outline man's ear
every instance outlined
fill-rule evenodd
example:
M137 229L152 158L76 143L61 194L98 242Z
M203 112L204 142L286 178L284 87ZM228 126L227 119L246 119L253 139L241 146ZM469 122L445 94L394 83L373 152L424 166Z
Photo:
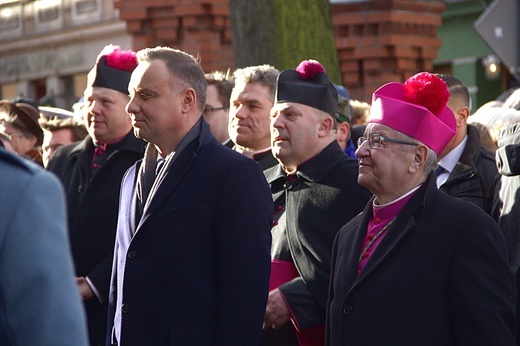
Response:
M467 122L468 117L469 119L470 111L468 107L462 107L457 110L456 118L457 122L457 127L466 126Z
M182 107L183 113L187 113L192 109L196 107L197 99L196 94L193 88L185 88L181 93Z
M334 121L336 121L329 116L323 118L320 122L318 130L318 134L320 138L325 137L330 134L334 127Z
M424 145L420 145L416 147L415 148L414 155L411 162L409 169L410 174L411 173L415 173L423 168L425 164L427 161L429 149L425 146Z
M344 122L338 122L337 129L338 127L338 133L337 135L338 141L342 142L346 142L349 138L349 127L348 123Z

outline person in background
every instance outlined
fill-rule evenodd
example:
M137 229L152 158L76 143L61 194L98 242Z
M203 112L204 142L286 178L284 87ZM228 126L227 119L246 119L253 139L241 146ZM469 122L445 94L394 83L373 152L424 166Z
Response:
M337 91L338 95L338 102L335 120L336 120L337 124L337 139L340 146L345 153L350 157L355 159L355 152L356 148L354 143L351 138L351 133L350 129L352 112L352 108L350 105L350 96L346 88L342 86L338 85L334 85Z
M233 149L244 155L257 161L261 168L264 170L277 164L276 160L272 155L271 151L269 121L270 111L273 105L274 101L276 86L276 81L279 71L273 67L268 65L260 65L237 69L234 73L235 85L232 92L230 102L230 110L229 114L230 118L228 131L231 139L235 145Z
M356 182L358 165L342 151L338 143L335 129L337 112L337 92L321 64L314 60L305 60L294 70L286 70L281 72L278 78L275 102L271 115L271 138L273 155L280 163L264 172L271 189L274 206L274 219L272 231L270 290L264 320L264 330L261 345L323 345L325 315L332 243L339 228L360 212L370 197L370 193Z
M64 186L67 199L70 240L77 278L78 288L84 300L88 320L90 341L91 345L105 345L107 317L109 287L117 221L117 214L119 202L119 190L122 178L127 169L143 156L145 143L133 135L130 117L126 112L125 107L129 100L128 87L131 73L137 64L135 51L122 51L118 46L108 45L100 53L94 66L88 75L84 98L85 125L89 134L81 141L59 147L54 153L46 169L58 175Z
M517 284L518 297L520 297L520 188L520 122L503 128L498 132L498 143L499 147L496 153L496 161L498 170L500 174L500 188L494 204L493 213L498 219L498 224L504 235L508 246L509 258L509 265ZM517 302L517 314L516 335L517 344L520 344L520 298Z
M75 285L73 268L67 236L66 212L62 186L56 177L31 162L4 150L0 150L0 195L2 199L0 206L0 307L0 345L88 346L85 316L81 301Z
M144 159L132 166L123 179L110 295L108 344L133 345L258 345L268 289L270 230L272 219L272 203L267 184L260 168L255 162L225 147L215 139L202 115L205 104L207 86L203 71L194 57L182 51L166 47L143 49L137 53L139 63L128 86L131 98L127 106L136 136L148 142Z
M15 153L13 146L10 139L9 138L6 134L0 132L0 146L7 150L7 151Z
M358 125L363 125L363 126L367 124L370 112L371 105L369 103L361 101L350 99L350 105L352 108L352 120L351 122L353 127L356 127Z
M516 290L513 277L508 267L506 243L495 221L480 208L472 204L438 190L434 173L437 166L437 157L456 133L456 121L453 112L446 106L450 95L445 82L434 74L423 72L410 77L403 83L387 83L374 92L370 118L364 136L360 138L357 152L359 168L358 182L369 189L374 195L363 211L340 230L334 244L328 300L326 345L432 345L515 345L515 322Z
M452 196L460 198L473 203L491 215L494 201L498 190L499 175L493 154L482 146L479 131L476 127L467 123L470 112L469 106L470 102L469 92L466 86L458 79L449 75L437 75L447 84L450 95L448 102L448 106L455 115L457 127L455 135L438 156L438 167L435 173L437 177L437 185L441 190Z
M42 148L42 158L43 166L47 167L49 161L51 156L58 147L82 140L87 135L87 131L83 123L78 123L74 118L72 112L59 108L39 106L40 113L39 124L42 129L44 134Z
M230 99L231 93L234 86L234 81L228 75L218 71L205 74L205 76L207 83L207 92L206 105L203 112L204 117L216 139L221 143L230 148L234 147L234 145L229 136L228 127Z
M0 132L8 136L10 140L15 152L20 155L28 158L34 162L42 165L41 148L43 137L43 132L38 123L39 113L37 109L28 103L15 103L8 100L0 100Z

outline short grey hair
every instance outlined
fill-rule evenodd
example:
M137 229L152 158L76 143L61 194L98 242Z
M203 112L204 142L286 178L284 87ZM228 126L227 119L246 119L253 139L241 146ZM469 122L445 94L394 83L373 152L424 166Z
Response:
M271 101L275 102L274 101L276 93L276 89L277 79L279 72L277 69L270 65L264 64L265 65L251 66L235 70L233 75L235 80L235 85L245 85L251 83L261 83L267 86L270 92Z
M168 47L161 47L159 46L154 48L146 48L137 52L137 58L139 63L144 62L150 62L154 60L160 60L164 61L171 75L179 79L180 86L183 88L190 87L194 89L197 99L197 105L200 111L204 109L206 101L206 93L207 83L202 69L198 60L194 57L186 52Z

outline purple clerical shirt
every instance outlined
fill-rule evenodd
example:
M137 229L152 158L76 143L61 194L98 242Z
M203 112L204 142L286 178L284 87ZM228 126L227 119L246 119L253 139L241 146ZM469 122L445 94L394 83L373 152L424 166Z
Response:
M413 195L417 191L418 187L417 187L398 199L384 205L373 205L373 215L368 224L367 231L363 240L360 252L361 260L358 265L358 274L363 270L371 255L375 250L387 232L389 230L386 230L372 243L368 249L366 249L368 244L371 242L384 227L395 219L403 207Z

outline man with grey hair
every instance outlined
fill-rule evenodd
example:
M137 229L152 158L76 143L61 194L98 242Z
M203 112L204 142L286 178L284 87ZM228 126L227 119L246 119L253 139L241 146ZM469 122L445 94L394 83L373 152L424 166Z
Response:
M135 136L149 142L144 158L129 169L123 178L109 304L110 342L125 345L253 345L259 343L268 290L272 215L272 199L262 171L255 162L224 146L215 139L202 115L206 97L206 81L202 69L194 57L182 51L164 47L138 51L138 65L132 75L129 85L130 100L127 106Z
M276 88L276 80L280 71L269 65L260 65L238 69L234 72L235 86L231 94L228 131L231 139L235 144L234 149L244 155L257 161L261 168L264 170L277 164L278 163L271 153L270 132L270 111L274 103Z
M373 96L370 119L363 137L359 138L357 152L359 168L358 182L369 189L374 195L361 213L340 229L334 243L328 299L326 345L415 345L438 344L474 345L479 344L514 345L516 294L514 279L508 267L506 243L495 221L479 207L438 191L434 172L437 156L456 133L456 121L453 113L447 106L449 92L445 82L433 74L424 72L411 77L404 83L389 83L376 90Z

